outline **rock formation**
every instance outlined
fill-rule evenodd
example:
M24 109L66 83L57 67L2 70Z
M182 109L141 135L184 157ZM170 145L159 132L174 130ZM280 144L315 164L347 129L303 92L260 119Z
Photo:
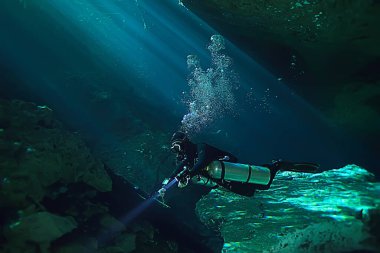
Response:
M379 238L380 182L374 182L374 176L364 169L354 165L348 165L343 168L326 171L318 174L313 174L289 172L279 172L269 191L258 191L253 198L241 197L223 190L215 189L197 203L197 212L202 221L220 232L225 239L224 250L235 252L345 252L352 250L375 250L378 246Z
M380 33L378 27L380 20L380 5L378 1L365 0L361 1L349 1L332 0L328 1L306 0L294 0L290 1L276 0L271 1L259 0L207 0L203 1L183 0L184 5L214 27L220 33L243 49L252 57L268 69L283 82L323 112L335 124L357 135L375 148L379 147L375 139L379 138L378 130L380 126L379 113L380 78L378 68L380 60ZM365 124L369 121L373 124Z

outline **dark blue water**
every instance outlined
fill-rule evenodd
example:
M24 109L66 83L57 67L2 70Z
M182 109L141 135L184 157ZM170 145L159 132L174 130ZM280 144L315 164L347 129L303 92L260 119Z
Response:
M51 108L63 127L50 118L50 110L24 103L0 101L0 132L1 195L6 201L0 203L1 217L0 250L40 252L57 252L68 247L84 249L117 250L116 244L138 252L219 252L223 249L234 251L268 249L292 233L305 251L310 243L306 227L312 224L310 235L315 238L315 226L325 232L327 244L344 243L361 238L346 228L354 221L360 225L356 231L367 231L370 218L367 210L377 206L378 185L368 181L372 176L355 165L319 174L291 176L279 173L269 191L259 191L250 199L219 188L206 195L210 190L195 184L178 190L176 178L166 186L165 205L155 200L162 181L175 167L174 155L169 152L170 135L179 129L188 131L192 141L208 143L237 156L240 162L258 165L269 163L273 159L320 163L322 170L339 168L349 164L357 164L376 174L377 150L366 146L364 140L351 135L348 130L334 125L308 101L291 89L292 85L275 76L213 28L175 0L54 0L50 1L4 0L0 2L0 99L28 101ZM56 215L67 223L76 222L67 232L56 228L51 215ZM327 219L342 225L330 230ZM27 126L20 126L20 122L31 122L30 136ZM50 241L51 230L62 231ZM375 215L372 233L378 233ZM43 219L34 221L35 217L47 217L48 223ZM348 236L334 237L342 231ZM323 241L314 243L325 247ZM34 232L25 236L25 230Z
M1 97L22 99L48 105L56 111L58 117L71 129L80 131L93 141L100 138L108 138L118 142L115 131L127 131L132 120L136 120L154 130L170 133L178 129L184 115L188 113L189 108L184 98L191 88L188 84L191 73L186 64L186 57L191 54L198 56L204 69L212 66L210 53L207 47L210 43L210 36L219 33L174 0L156 1L137 1L53 1L49 2L15 1L2 1L0 11L0 42ZM317 110L301 97L288 88L286 84L272 75L237 47L225 40L225 54L232 58L233 63L231 67L239 77L238 89L233 91L234 101L234 111L221 115L194 134L192 138L197 141L205 141L234 153L241 161L256 164L264 163L277 158L321 163L322 169L338 168L350 163L361 165L371 170L376 162L374 151L366 148L359 140L347 135L345 129L336 128Z

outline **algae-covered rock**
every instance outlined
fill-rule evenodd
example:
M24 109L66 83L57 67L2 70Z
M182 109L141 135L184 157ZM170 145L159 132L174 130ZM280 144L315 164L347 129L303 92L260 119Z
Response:
M271 247L267 252L282 252L286 253L287 252L291 253L295 252L302 253L309 253L329 252L333 253L348 252L352 250L364 249L362 244L368 237L367 231L364 230L362 222L358 220L354 220L346 223L337 221L328 221L310 225L303 229L299 229L284 236L280 239L279 244Z
M380 38L377 25L380 20L380 11L379 4L369 0L357 1L342 1L338 0L324 1L310 0L306 1L296 0L274 0L270 1L260 0L255 1L243 0L208 0L202 1L182 0L186 6L210 22L221 28L221 33L232 34L237 37L241 36L248 45L249 40L257 45L258 40L261 44L270 43L274 45L281 45L283 50L289 47L300 53L309 64L315 65L314 71L325 70L335 65L338 57L343 58L340 63L350 67L345 71L351 71L375 59L380 55L380 50L378 46ZM344 61L345 53L353 56L354 61ZM333 69L341 71L338 66Z
M59 122L54 118L52 110L45 106L41 106L16 100L12 101L0 100L0 175L2 181L0 191L0 207L10 207L23 208L34 202L40 202L47 192L47 187L56 183L70 184L77 182L84 182L99 191L111 191L112 183L101 162L93 157L89 150L78 136L65 130Z
M37 243L51 242L52 241L73 230L77 225L75 221L72 217L62 217L46 212L38 212L22 218L15 223L10 226L10 230L7 234L8 239L12 240L12 238L16 237L24 239L25 241L29 241Z
M224 250L234 252L341 252L350 250L373 249L378 244L378 219L375 211L380 205L380 183L374 181L374 176L364 169L354 165L349 165L339 169L331 170L316 174L285 172L278 173L269 191L257 191L253 198L242 197L227 191L217 189L212 191L198 202L196 210L202 222L220 231L225 241Z
M76 228L77 224L72 217L63 217L46 212L38 212L21 218L10 226L5 232L5 236L8 241L7 245L9 252L16 252L24 248L28 248L29 242L39 246L38 247L41 252L47 252L51 242Z

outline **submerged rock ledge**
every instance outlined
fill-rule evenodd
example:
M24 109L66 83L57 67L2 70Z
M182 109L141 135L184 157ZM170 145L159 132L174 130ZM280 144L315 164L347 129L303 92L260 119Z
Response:
M225 241L223 252L340 252L365 249L374 250L379 239L380 182L374 182L374 175L357 165L348 165L342 168L327 171L317 174L313 174L289 172L280 172L273 183L271 189L267 191L258 191L253 198L243 197L223 190L215 189L201 199L197 204L196 211L201 220L207 225L220 231Z
M195 217L194 212L185 214L174 208L164 208L158 203L143 202L143 193L132 183L141 182L144 187L155 178L156 173L152 173L154 166L142 166L155 161L150 151L150 143L155 140L153 134L139 135L135 138L127 136L128 141L121 143L128 146L128 158L135 157L146 162L135 163L131 170L136 171L140 168L147 168L145 175L150 172L153 176L130 182L126 175L118 176L114 172L124 167L113 167L127 156L122 156L121 147L116 155L110 156L114 148L103 156L112 167L108 166L93 153L79 134L70 132L55 118L54 113L50 108L18 100L0 100L0 253L102 253L157 252L167 253L186 252L218 252L224 244L218 233L209 230ZM148 207L145 211L140 206Z

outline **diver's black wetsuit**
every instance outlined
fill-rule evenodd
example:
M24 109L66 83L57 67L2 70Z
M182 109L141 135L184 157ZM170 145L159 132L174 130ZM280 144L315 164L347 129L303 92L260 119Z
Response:
M189 179L199 175L207 178L219 185L235 193L246 196L253 196L256 189L263 190L268 190L276 174L279 170L300 172L314 173L318 171L319 165L314 163L295 163L286 161L278 160L271 163L262 165L261 167L265 167L269 169L270 176L268 184L264 185L251 183L247 183L251 174L251 168L249 171L249 175L246 182L223 180L225 171L223 166L221 179L210 178L205 169L211 162L220 160L232 163L237 163L238 159L230 153L226 152L204 143L196 144L192 143L183 132L176 132L172 138L172 145L171 150L177 154L177 158L178 164L170 179L174 179L175 177L180 181L179 186L181 185L186 186Z
M172 177L176 176L180 172L182 171L184 166L188 166L191 173L191 177L196 175L200 173L199 171L213 161L226 159L226 161L237 162L237 158L231 154L227 152L218 149L205 143L195 144L188 142L186 145L186 149L184 157L181 159L179 159L179 163L177 166L176 170L172 173Z
M179 163L170 178L174 178L179 173L183 170L186 165L189 169L191 178L197 175L201 175L208 178L208 175L202 173L202 169L207 167L210 163L216 160L222 160L235 163L239 160L235 156L230 153L216 148L210 145L204 143L196 144L187 141L185 149L186 150L184 156L179 159ZM217 184L235 193L246 196L253 196L256 189L268 189L274 177L275 173L271 176L271 180L267 186L245 183L239 182L235 182L219 180L214 180Z

